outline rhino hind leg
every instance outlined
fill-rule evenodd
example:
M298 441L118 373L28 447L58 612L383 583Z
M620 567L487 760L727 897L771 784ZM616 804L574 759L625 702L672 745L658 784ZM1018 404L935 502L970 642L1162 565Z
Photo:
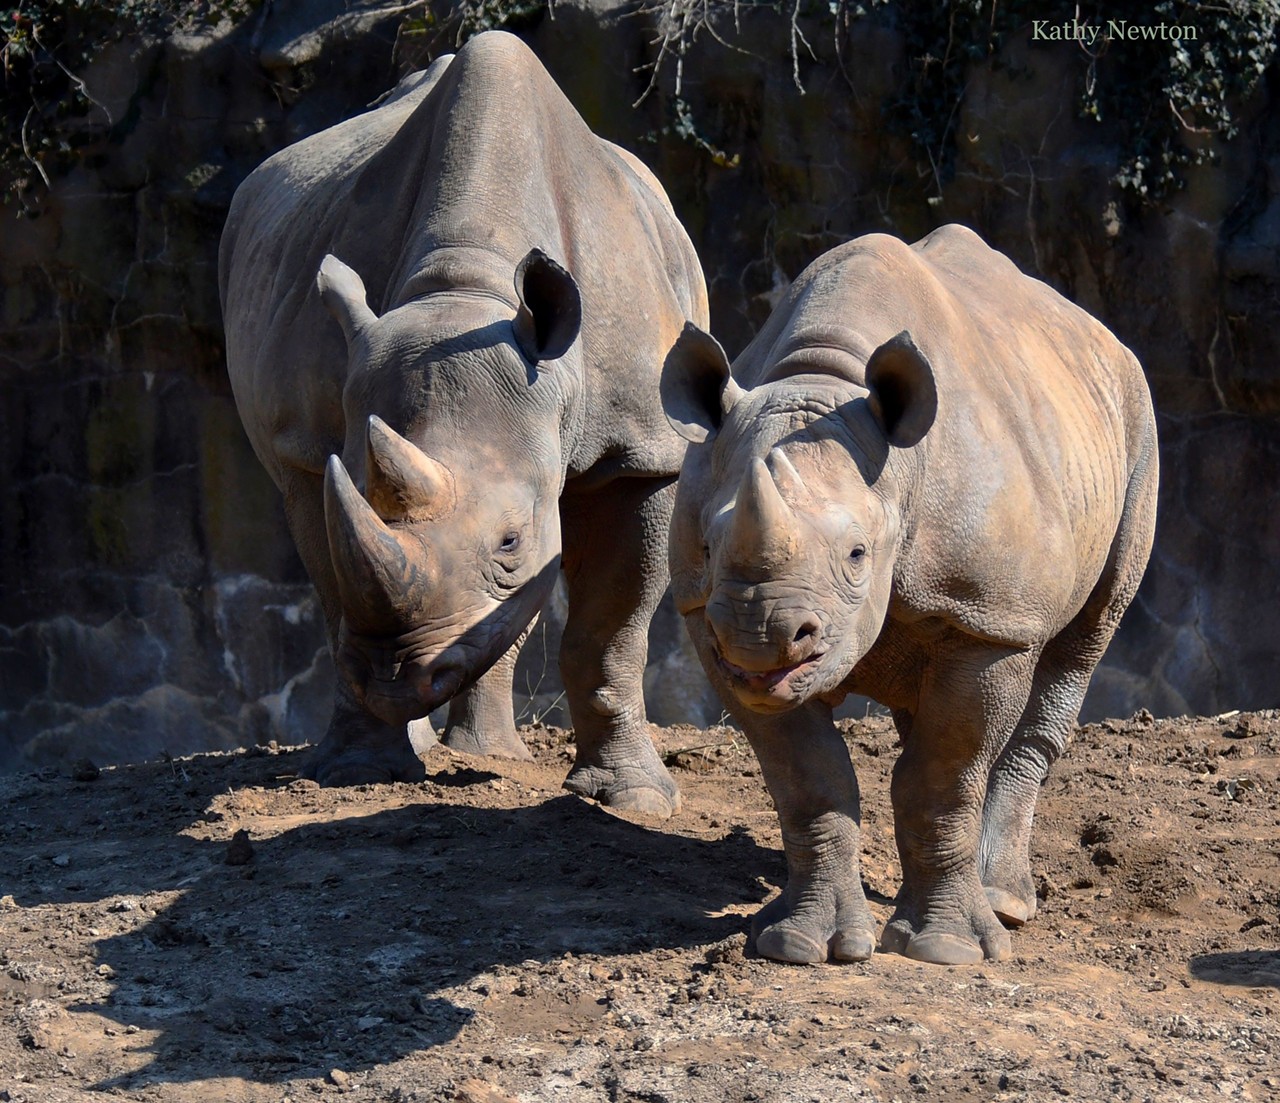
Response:
M568 613L560 651L560 666L577 746L575 763L564 783L566 789L615 808L667 818L680 809L678 788L657 754L644 713L643 682L649 624L667 583L666 540L674 499L674 479L619 479L596 494L562 497L563 566L568 594Z
M958 637L934 651L914 714L895 713L904 748L893 772L891 791L903 881L894 913L881 936L881 948L923 961L949 965L970 964L1007 957L1011 949L1010 936L993 911L979 876L978 856L981 815L989 770L1019 721L1031 692L1036 656L1024 650L999 648L990 644Z
M1088 682L1090 670L1066 670L1058 657L1061 650L1050 645L1042 656L1026 713L990 772L983 809L979 858L980 876L988 901L996 915L1008 927L1019 928L1035 916L1038 898L1029 859L1032 822L1041 785L1051 767L1065 749Z
M1061 633L1047 644L1038 663L1028 707L1012 737L991 771L983 812L980 860L982 882L994 911L1008 926L1019 927L1035 915L1037 900L1029 859L1031 829L1040 787L1054 761L1064 752L1092 675L1138 587L1149 555L1154 527L1157 477L1154 436L1131 476L1122 519L1105 568L1083 609Z
M533 757L517 733L513 707L513 678L520 649L528 634L527 629L515 644L479 679L450 702L446 727L441 742L453 750L472 755L491 756L526 761Z
M875 948L875 923L864 897L860 871L860 799L856 776L846 745L832 722L830 708L816 701L779 717L744 714L738 716L757 757L780 818L789 879L781 895L765 906L753 919L752 936L757 952L766 957L790 963L817 963L829 960L867 960Z

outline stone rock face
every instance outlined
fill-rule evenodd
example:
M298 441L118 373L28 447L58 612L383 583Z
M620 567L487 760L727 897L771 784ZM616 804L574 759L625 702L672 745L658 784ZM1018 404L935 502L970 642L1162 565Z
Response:
M409 33L400 4L292 2L264 5L240 25L154 43L124 42L103 51L83 76L117 126L73 171L58 178L37 219L0 218L0 771L89 757L100 764L274 738L291 742L319 737L333 684L318 606L292 549L277 494L246 444L224 375L216 280L217 239L234 186L273 150L364 109L412 67L449 47L448 31ZM883 107L901 84L905 42L891 19L857 19L835 40L829 24L801 27L814 50L793 60L785 16L751 9L717 28L739 51L700 34L684 57L678 98L673 57L667 56L646 99L661 23L610 0L557 1L553 18L532 18L520 29L595 131L639 153L665 184L701 255L711 291L713 328L732 354L745 344L792 278L819 252L860 233L886 229L912 241L942 221L961 221L1104 321L1144 362L1161 420L1163 477L1160 525L1149 574L1085 702L1087 715L1218 711L1280 705L1280 541L1280 110L1265 90L1217 165L1188 169L1188 186L1161 206L1126 208L1111 182L1119 157L1103 128L1075 116L1076 55L1014 35L996 65L972 62L956 119L952 168L935 176L906 138L884 125ZM646 692L656 720L713 723L721 716L668 602L655 620ZM563 721L554 656L563 612L554 602L528 645L515 681L523 717Z
M356 111L385 89L398 17L370 7L361 20L315 24L304 14L323 5L276 4L270 17L208 35L174 37L161 44L121 43L103 52L83 76L112 120L131 120L69 175L55 179L53 193L36 219L0 217L0 454L6 485L0 500L0 771L88 756L102 764L275 738L293 742L322 733L333 685L320 611L286 533L279 499L244 437L225 376L216 275L218 238L235 185L271 151ZM324 55L303 51L293 87L256 59L286 56L290 41L328 28Z

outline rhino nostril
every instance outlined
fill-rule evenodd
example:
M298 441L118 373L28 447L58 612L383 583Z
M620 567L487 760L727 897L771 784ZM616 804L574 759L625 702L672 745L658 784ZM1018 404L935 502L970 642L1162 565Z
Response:
M793 637L793 643L801 643L817 635L820 628L815 618L809 618L802 623L797 629Z
M728 622L729 616L719 599L714 597L704 610L706 623L717 643L723 646L727 642L726 637L729 630Z
M432 673L431 686L433 696L437 698L450 698L457 693L463 680L463 675L461 669L455 666L446 666L438 669Z

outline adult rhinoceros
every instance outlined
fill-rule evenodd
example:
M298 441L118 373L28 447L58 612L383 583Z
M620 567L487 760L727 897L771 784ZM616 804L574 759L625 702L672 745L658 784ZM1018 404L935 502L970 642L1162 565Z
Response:
M1104 327L961 227L948 225L911 247L882 234L857 239L822 256L802 274L732 370L712 338L690 326L670 356L662 385L672 423L693 442L682 473L672 536L673 592L707 671L751 740L779 813L790 876L785 891L756 917L755 936L760 952L787 961L866 958L874 948L873 922L859 881L858 784L831 709L852 691L890 705L904 748L893 774L892 797L904 885L880 945L932 963L965 963L1003 956L1011 944L998 916L1016 926L1036 909L1027 844L1039 785L1065 743L1092 674L1143 574L1153 535L1158 463L1152 404L1140 365Z
M322 602L340 678L332 721L308 768L324 784L422 777L407 727L451 700L446 742L463 750L528 756L513 727L510 681L518 643L563 568L570 604L560 662L578 747L566 787L616 806L669 815L679 798L647 735L641 687L647 625L666 583L666 531L685 442L668 427L659 401L660 368L686 317L706 320L706 294L696 256L656 179L630 155L593 135L530 51L516 37L485 33L406 81L383 106L287 148L257 169L237 191L222 241L220 269L229 371L238 407L254 449L282 492L291 533Z

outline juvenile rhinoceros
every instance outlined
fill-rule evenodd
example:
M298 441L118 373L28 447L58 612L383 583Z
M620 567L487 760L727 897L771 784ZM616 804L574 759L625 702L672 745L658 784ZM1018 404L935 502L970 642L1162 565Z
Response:
M512 717L511 678L518 643L563 569L570 604L560 659L578 750L566 787L618 807L669 815L679 798L648 737L641 690L648 622L666 583L666 534L685 442L667 426L659 396L660 369L687 316L706 320L706 293L696 255L657 182L637 159L593 135L528 49L512 35L488 32L406 81L384 105L287 148L255 171L237 191L222 242L220 271L231 382L252 445L283 494L290 530L323 605L340 680L332 721L309 766L313 776L328 784L424 776L407 737L409 726L451 700L446 741L459 749L527 757Z
M892 799L904 884L879 946L931 963L969 963L1006 954L1011 942L1000 920L1020 925L1036 910L1027 845L1039 784L1065 744L1091 675L1142 575L1152 542L1157 482L1156 436L1150 398L1139 363L1104 327L961 227L947 225L911 247L884 235L862 237L827 253L805 270L732 370L713 339L690 325L667 360L662 392L672 424L692 441L680 481L671 545L673 592L707 672L752 742L780 817L790 881L754 920L759 952L789 962L866 958L874 951L873 922L860 885L857 781L831 709L853 691L890 706L904 747L893 774Z

